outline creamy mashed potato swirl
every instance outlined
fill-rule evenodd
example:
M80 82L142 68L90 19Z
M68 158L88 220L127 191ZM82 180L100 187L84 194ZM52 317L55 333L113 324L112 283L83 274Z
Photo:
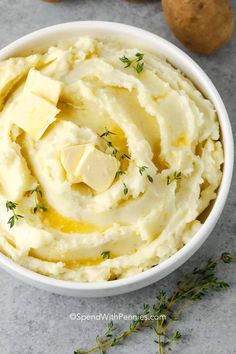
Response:
M36 54L26 57L8 59L0 63L0 102L1 106L0 121L0 248L3 253L24 267L47 276L71 281L94 282L123 278L146 270L170 257L189 241L201 226L201 214L216 197L216 191L221 182L223 158L222 144L219 139L219 125L214 107L181 72L169 64L163 57L146 52L139 48L126 48L121 44L108 39L100 40L82 37L77 40L62 42L42 54ZM58 114L38 141L16 124L15 107L21 101L28 72L33 68L48 77L63 83L57 107ZM66 146L89 144L114 157L114 148L118 151L115 155L123 172L116 177L110 187L99 194L84 183L71 183L68 179L59 155ZM10 229L8 222L11 213L6 208L6 201L17 203L15 211L21 216ZM37 193L32 192L39 186L42 193L39 197L46 210L32 211L38 202ZM144 53L141 62L145 64L139 74L135 68L137 53ZM120 59L124 56L133 62L128 68ZM113 133L101 138L106 130ZM92 173L96 175L98 166L94 166Z

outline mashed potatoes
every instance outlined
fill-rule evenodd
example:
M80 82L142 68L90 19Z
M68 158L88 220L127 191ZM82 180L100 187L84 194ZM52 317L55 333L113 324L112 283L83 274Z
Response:
M94 282L127 277L145 270L167 259L187 243L202 225L198 218L216 196L216 191L221 182L223 158L222 144L219 140L219 125L214 107L194 86L188 79L161 57L136 48L127 48L116 42L82 37L74 41L63 42L43 53L21 58L11 58L0 63L1 78L0 85L0 250L6 255L26 268L51 277L73 281ZM77 147L75 155L68 153L68 148ZM109 160L110 170L105 169Z

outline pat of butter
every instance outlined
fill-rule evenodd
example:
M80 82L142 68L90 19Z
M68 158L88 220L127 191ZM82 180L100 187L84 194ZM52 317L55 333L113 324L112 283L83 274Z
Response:
M51 123L56 120L55 116L59 113L60 110L56 108L56 106L43 98L42 97L32 93L28 93L20 99L20 100L17 104L13 113L13 122L34 138L35 140L39 140L42 136Z
M67 175L67 179L72 183L78 183L82 182L80 177L76 176L75 173L77 166L83 155L86 147L88 145L75 145L73 146L69 146L64 148L61 152L61 161L63 166L66 171Z
M32 68L29 72L24 88L24 95L27 95L29 93L33 93L51 102L52 104L57 105L61 92L62 88L62 84L59 80L55 80L42 74L38 71Z
M64 167L67 173L68 179L73 183L78 183L82 182L86 184L97 192L102 192L108 189L111 185L114 180L117 171L119 167L119 163L117 159L112 156L102 152L89 143L84 145L78 145L67 147L62 151L61 156L61 160Z

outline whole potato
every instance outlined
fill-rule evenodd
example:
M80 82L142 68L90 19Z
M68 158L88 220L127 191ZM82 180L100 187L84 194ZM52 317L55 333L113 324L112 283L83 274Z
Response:
M234 18L231 6L229 0L162 0L163 10L168 23L175 36L187 47L192 51L204 54L211 54L229 40L232 35L234 28Z

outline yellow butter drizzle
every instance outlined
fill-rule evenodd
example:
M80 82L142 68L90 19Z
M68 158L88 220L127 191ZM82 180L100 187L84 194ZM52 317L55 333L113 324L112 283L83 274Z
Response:
M40 213L41 221L42 219L43 224L50 228L60 231L64 233L72 234L73 233L86 233L101 232L105 230L107 228L103 228L97 225L84 221L79 221L68 218L63 216L56 211L52 206L48 206L45 202L44 205L46 205L48 210L44 213Z
M77 260L63 261L64 264L65 262L65 266L70 269L77 269L81 267L82 266L95 266L100 264L104 260L101 257L99 258L92 259L92 258Z

